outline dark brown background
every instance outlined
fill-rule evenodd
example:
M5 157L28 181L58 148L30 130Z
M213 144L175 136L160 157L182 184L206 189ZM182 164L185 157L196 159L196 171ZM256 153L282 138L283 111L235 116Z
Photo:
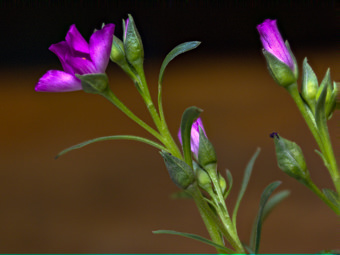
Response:
M272 214L264 224L260 251L264 253L312 253L327 248L338 248L339 234L337 216L311 192L279 170L276 164L273 142L268 136L273 130L302 146L313 179L321 187L333 187L320 159L314 151L316 145L289 95L269 78L255 26L266 18L277 18L284 38L288 38L300 65L306 55L320 80L329 66L334 80L339 80L339 57L335 42L336 26L335 5L333 1L305 1L301 4L252 1L237 2L229 1L112 1L77 1L67 2L1 1L2 26L1 55L0 114L1 118L0 169L0 253L207 253L215 251L206 245L180 237L151 234L154 229L170 229L208 236L193 202L186 200L170 200L169 195L178 190L169 178L158 151L146 145L128 141L114 141L91 145L54 161L54 156L64 148L95 137L118 134L130 134L150 137L145 132L101 97L80 92L53 94L34 92L34 85L45 70L61 68L54 55L46 49L51 44L63 40L70 24L75 23L87 39L93 28L100 26L102 21L116 23L116 36L121 34L120 22L129 12L133 15L144 40L146 73L152 95L156 98L158 70L166 53L177 44L189 40L200 40L203 44L194 51L181 56L168 66L164 80L164 107L170 130L176 136L182 113L187 106L195 105L203 109L202 117L209 137L216 147L220 171L229 168L234 177L234 187L227 202L230 209L234 205L245 165L258 146L262 149L239 212L238 225L240 238L247 242L262 190L275 179L284 181L279 189L290 189L293 193ZM108 73L112 89L137 115L150 122L142 102L132 83L115 65L109 64ZM336 155L340 154L339 141L339 112L336 112L329 124Z

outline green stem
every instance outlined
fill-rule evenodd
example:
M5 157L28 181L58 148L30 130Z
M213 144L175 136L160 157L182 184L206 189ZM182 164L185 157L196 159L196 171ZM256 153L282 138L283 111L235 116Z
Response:
M170 150L173 155L181 159L182 159L182 156L180 151L169 131L166 123L164 118L160 118L160 117L152 100L151 97L147 84L144 73L144 70L140 70L138 71L139 75L139 81L137 81L140 85L141 90L141 94L144 100L148 110L159 132L163 138L163 144Z
M208 205L204 199L196 183L194 183L191 185L186 189L188 193L192 196L197 206L201 216L204 222L208 232L211 238L214 242L223 246L225 246L221 233L221 230L224 235L225 235L225 230L223 226L221 226L221 222L219 220ZM243 249L241 250L237 249L236 252L241 253L243 253ZM218 249L217 249L218 254L219 253L224 253Z
M164 140L162 136L159 133L144 122L129 110L114 94L109 88L102 93L100 94L103 96L113 104L120 110L127 115L127 116L138 124L147 131L164 144Z
M205 171L206 170L212 181L217 196L217 198L215 194L213 198L215 200L216 205L218 208L218 213L223 224L227 230L230 236L231 237L226 239L231 243L234 243L233 247L235 248L234 244L235 245L236 245L238 250L242 250L243 248L242 244L237 234L236 227L233 223L228 212L223 195L219 182L217 173L216 164L210 164L204 167Z
M286 88L292 97L306 122L316 141L321 151L323 151L324 146L323 144L316 125L315 121L307 111L306 106L302 100L297 87L297 83L294 83L290 85L286 87Z
M339 208L331 202L319 188L310 180L306 184L307 187L311 190L326 204L338 215L340 215L340 208Z
M322 126L320 131L317 126L313 115L309 113L307 109L305 104L301 98L296 83L293 83L286 88L294 100L303 117L304 118L318 145L327 162L326 166L329 172L335 187L340 197L340 178L336 161L334 153L332 147L329 135L327 126Z

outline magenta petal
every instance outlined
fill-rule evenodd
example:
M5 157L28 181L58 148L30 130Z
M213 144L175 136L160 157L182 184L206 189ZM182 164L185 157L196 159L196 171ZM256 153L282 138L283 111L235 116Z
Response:
M36 85L35 90L41 92L66 92L73 91L82 90L82 88L80 80L74 76L65 72L57 70L49 70L41 77Z
M263 23L258 25L257 27L258 33L259 31L261 41L263 45L264 49L273 55L281 61L287 65L293 70L294 68L294 63L292 58L277 27L276 20L272 20L267 19Z
M70 74L81 74L97 73L95 65L91 61L84 58L75 57L71 56L67 56L66 61L72 68L72 73Z
M84 53L89 54L89 46L85 39L83 37L79 32L74 24L72 24L65 38L67 42L71 49L72 50L73 50Z
M90 51L90 55L93 62L96 67L97 73L104 73L109 62L110 55L111 51L113 36L115 25L113 24L107 24L100 30L95 31L90 38L89 43Z
M67 63L69 62L65 61L67 57L65 57L71 54L71 53L70 49L66 41L63 41L58 43L50 45L49 50L50 50L57 55L60 61L65 72L73 74L73 70L72 67Z

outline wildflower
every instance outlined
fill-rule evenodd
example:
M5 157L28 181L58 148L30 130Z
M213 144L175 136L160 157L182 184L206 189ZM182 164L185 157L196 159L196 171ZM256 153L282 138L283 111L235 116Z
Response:
M64 92L80 90L82 89L81 80L76 77L75 74L81 75L88 74L96 74L105 73L109 61L115 25L113 24L107 24L101 29L96 31L92 34L88 44L79 32L73 23L68 31L64 41L52 45L48 48L58 56L64 70L65 71L53 70L47 71L39 80L35 88L36 91L47 92Z

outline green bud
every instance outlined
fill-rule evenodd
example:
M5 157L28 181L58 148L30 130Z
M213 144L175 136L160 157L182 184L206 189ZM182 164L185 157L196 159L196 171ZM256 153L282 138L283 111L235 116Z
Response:
M127 19L124 24L125 25L124 30L124 48L126 56L127 61L137 70L139 70L143 67L144 53L143 46L141 38L134 22L133 17L129 14Z
M196 172L197 180L199 187L200 187L209 193L212 192L212 182L207 172L201 168L199 167L198 167Z
M323 79L317 92L316 99L317 100L319 99L323 90L326 89L327 91L325 102L325 113L327 118L330 119L335 109L338 92L337 84L334 81L333 84L331 78L330 73L330 69L328 69Z
M83 75L75 74L76 77L81 80L82 89L86 92L89 93L96 94L100 94L105 91L108 87L108 78L106 74L104 73L101 73L97 74L85 74Z
M216 154L215 150L212 144L205 135L204 132L200 126L199 129L199 141L198 160L199 164L204 168L208 165L212 164L216 164L217 161Z
M297 74L297 70L293 72L293 70L286 64L264 49L263 48L263 53L266 59L267 65L267 67L273 79L281 86L286 87L290 85L291 84L296 82L298 77Z
M193 171L189 165L183 161L174 156L169 153L163 151L159 153L161 154L163 158L168 171L171 179L179 188L184 189L185 189L191 184L195 181L195 177Z
M316 76L314 72L310 66L307 61L306 57L303 62L303 66L302 85L302 89L301 94L304 99L308 104L313 113L315 112L316 96L316 95L318 91L318 81Z
M295 143L281 137L276 133L272 133L271 136L274 140L276 152L277 160L279 168L290 176L305 184L309 182L310 178L302 151L300 147Z
M218 174L219 178L219 184L221 188L223 194L225 194L227 190L227 184L225 178L220 174Z
M126 59L123 42L118 38L115 36L113 36L112 51L111 49L110 58L111 60L118 65L134 80L136 79L135 76L135 75L131 69Z

